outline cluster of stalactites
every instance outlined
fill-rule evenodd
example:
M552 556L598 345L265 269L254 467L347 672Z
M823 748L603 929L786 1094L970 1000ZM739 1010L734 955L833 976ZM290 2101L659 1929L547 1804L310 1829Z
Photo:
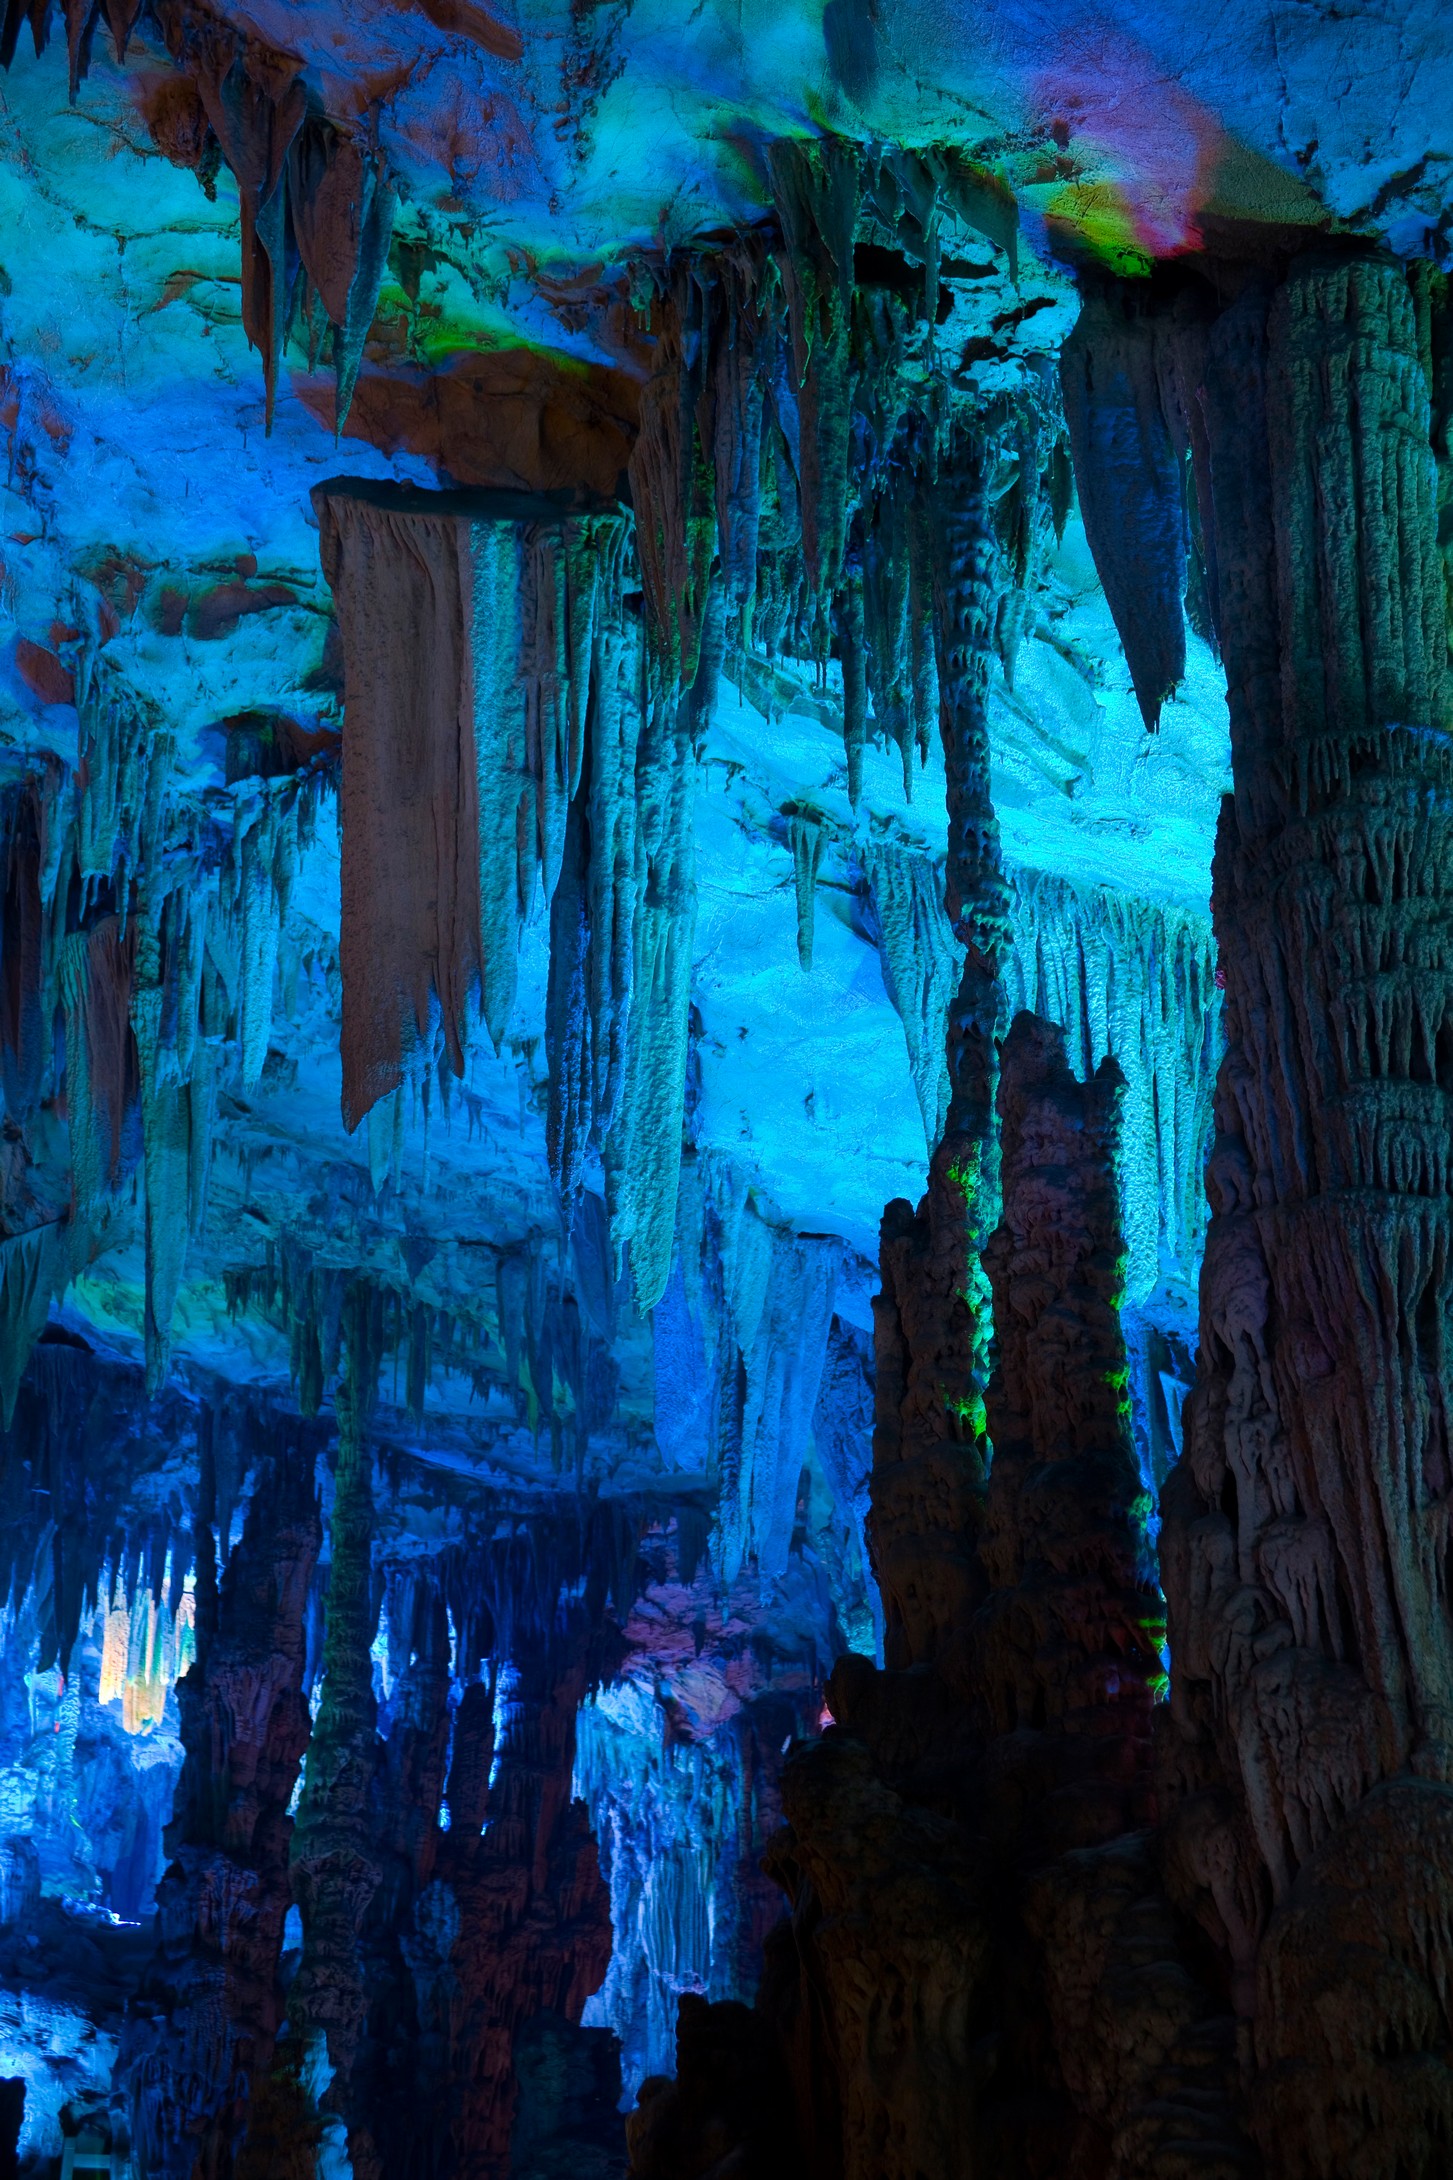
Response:
M23 1131L45 1131L63 1109L68 1133L69 1197L63 1204L6 1204L10 1229L1 1295L6 1410L51 1298L85 1265L138 1161L145 1178L147 1370L154 1390L166 1372L171 1320L188 1242L205 1217L212 1123L220 1083L256 1086L268 1051L279 942L299 853L312 822L322 775L314 771L232 790L224 808L169 800L171 737L164 725L103 660L92 659L79 674L80 763L74 778L52 766L9 795L6 806L8 883L0 929L0 949L14 969L4 1033L8 1110ZM65 1037L51 1046L37 1026L61 1017Z
M946 216L978 230L1015 259L1015 205L1001 185L948 152L873 148L830 136L774 144L767 158L777 226L721 253L672 264L660 277L648 314L657 349L631 469L647 607L661 661L689 687L712 637L741 659L750 647L840 666L849 795L858 802L868 729L899 747L910 792L913 751L925 758L939 702L932 643L933 481L949 400L934 352L941 235Z
M653 1315L656 1439L669 1466L686 1473L708 1470L720 1493L712 1544L713 1565L725 1585L751 1565L765 1585L786 1569L797 1513L798 1492L828 1351L836 1287L845 1262L844 1245L834 1237L797 1233L768 1217L738 1167L701 1150L683 1164L676 1261L669 1286Z
M155 91L150 117L156 144L173 163L195 169L210 195L218 163L224 160L236 179L240 199L242 319L249 340L262 356L270 428L278 372L290 327L303 333L313 366L325 326L331 330L338 428L348 412L387 259L397 198L375 147L335 126L311 105L298 61L184 0L150 0L151 11L180 73ZM92 40L103 12L121 63L144 0L67 0L64 9L72 100L89 67ZM48 41L54 0L7 0L0 36L0 65L10 67L23 25L28 22L37 56Z
M419 1292L416 1283L393 1284L326 1263L294 1236L267 1246L263 1262L223 1272L228 1311L234 1317L256 1311L277 1321L288 1336L290 1377L303 1415L316 1415L341 1363L344 1304L351 1287L368 1293L378 1357L378 1397L420 1424L426 1417L430 1386L453 1380L485 1411L548 1435L554 1470L581 1472L591 1440L608 1426L614 1413L620 1372L610 1350L616 1311L600 1200L591 1196L577 1221L569 1265L562 1263L555 1236L537 1246L501 1250L495 1259L492 1297L486 1288L471 1310L446 1309Z
M678 692L676 667L641 657L631 520L619 509L563 516L546 503L504 499L473 518L339 492L318 494L324 565L338 603L346 666L342 852L343 1110L352 1128L440 1041L458 1075L477 1006L498 1046L513 1016L520 930L541 899L551 930L545 1037L551 1079L546 1143L568 1230L582 1201L588 1159L600 1162L618 1263L628 1255L640 1306L653 1306L669 1274L684 1101L694 913L695 700ZM417 630L432 631L421 673Z

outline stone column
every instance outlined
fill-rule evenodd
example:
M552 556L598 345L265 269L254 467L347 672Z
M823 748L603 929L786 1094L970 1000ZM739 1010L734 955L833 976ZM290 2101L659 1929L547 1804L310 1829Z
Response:
M1453 1906L1453 1619L1449 1601L1450 1125L1453 1121L1453 758L1427 386L1406 270L1381 256L1305 257L1277 287L1254 280L1205 335L1197 398L1206 428L1235 784L1218 832L1213 905L1227 1011L1202 1298L1200 1377L1188 1407L1185 1457L1167 1484L1163 1571L1170 1612L1174 1725L1166 1753L1182 1800L1171 1830L1205 1924L1233 1956L1240 2005L1255 2011L1261 2136L1281 2180L1439 2169L1453 2109L1446 1933Z

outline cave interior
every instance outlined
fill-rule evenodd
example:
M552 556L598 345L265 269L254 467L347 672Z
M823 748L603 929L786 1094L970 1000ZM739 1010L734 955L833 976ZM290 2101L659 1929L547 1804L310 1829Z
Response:
M354 0L0 0L0 2180L1449 2180L1453 2128L1453 13L1422 0Z

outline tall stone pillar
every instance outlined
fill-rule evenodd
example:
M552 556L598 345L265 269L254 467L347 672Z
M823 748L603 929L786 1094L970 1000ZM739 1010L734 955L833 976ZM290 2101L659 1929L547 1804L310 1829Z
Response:
M1172 1660L1172 1848L1204 1922L1232 1956L1239 2005L1253 2016L1260 2134L1279 2180L1444 2170L1453 2121L1446 1934L1453 1909L1453 1621L1449 1592L1453 1266L1449 1202L1453 1101L1453 753L1426 378L1405 268L1377 256L1302 259L1276 288L1256 281L1204 333L1196 396L1207 435L1220 626L1231 710L1234 785L1218 831L1213 902L1228 1037L1209 1180L1213 1211L1203 1276L1200 1376L1187 1411L1185 1456L1167 1484L1163 1552Z
M962 1635L983 1588L975 1547L987 1465L983 1394L988 1372L989 1295L978 1258L995 1214L993 1108L1007 893L990 793L988 698L1004 572L994 526L994 454L986 437L966 435L944 462L934 490L937 558L934 613L949 822L946 906L967 955L948 1026L950 1102L943 1138L933 1152L927 1193L916 1211L903 1199L885 1210L881 1241L882 1293L874 1300L876 1373L873 1496L868 1528L885 1611L885 1661L894 1669L943 1661Z

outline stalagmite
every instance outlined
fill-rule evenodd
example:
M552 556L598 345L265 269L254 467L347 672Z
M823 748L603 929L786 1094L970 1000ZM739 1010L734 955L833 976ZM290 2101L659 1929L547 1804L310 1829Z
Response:
M1022 1739L1017 1765L1002 1764L995 1790L1006 1798L1014 1768L1021 1771L1026 1800L1009 1821L1047 1843L1075 1848L1132 1829L1147 1817L1151 1686L1160 1672L1161 1607L1150 1576L1143 1496L1131 1440L1125 1348L1119 1318L1124 1257L1116 1179L1124 1079L1110 1058L1082 1085L1068 1069L1063 1030L1021 1012L1004 1040L1000 1085L1002 1218L983 1253L993 1292L997 1352L986 1398L993 1452L979 1550L991 1589L973 1629L976 1673L990 1731Z
M304 1688L306 1602L320 1541L311 1445L304 1436L280 1444L261 1465L239 1541L224 1563L219 1592L214 1561L218 1523L215 1444L204 1438L197 1510L199 1637L198 1657L179 1687L185 1762L168 1839L171 1861L158 1893L159 1943L132 2035L133 2131L157 2180L191 2180L195 2171L229 2170L245 2134L258 2130L284 2004L279 1976L289 1884L290 1802L311 1728Z
M362 2053L368 1999L361 1945L363 1922L382 1875L369 1806L376 1755L376 1709L370 1655L377 1614L372 1592L372 1457L366 1435L378 1360L372 1298L356 1288L348 1301L346 1371L336 1399L339 1433L330 1537L329 1580L324 1628L322 1697L308 1752L308 1768L288 1857L293 1891L302 1912L303 1953L288 1999L290 2066L310 2083L326 2140L337 2135L359 2180L373 2180L380 2170L356 2075Z

